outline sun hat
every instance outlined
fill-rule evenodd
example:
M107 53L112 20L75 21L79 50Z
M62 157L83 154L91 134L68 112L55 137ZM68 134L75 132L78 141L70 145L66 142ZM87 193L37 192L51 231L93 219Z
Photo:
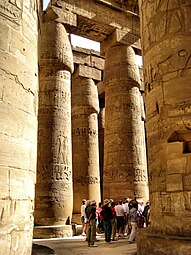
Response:
M110 200L108 199L104 199L104 205L106 205L110 203Z
M94 200L92 200L90 204L92 205L96 204L96 201Z

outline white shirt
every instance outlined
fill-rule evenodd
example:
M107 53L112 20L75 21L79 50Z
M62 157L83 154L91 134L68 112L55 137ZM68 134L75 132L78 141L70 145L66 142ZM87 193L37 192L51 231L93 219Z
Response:
M81 218L82 216L86 217L86 215L85 211L86 205L84 204L82 205L81 206Z
M115 208L117 217L118 216L124 216L124 212L125 212L123 205L116 205Z
M123 203L125 213L128 214L129 214L129 205L130 204L126 203L124 205Z

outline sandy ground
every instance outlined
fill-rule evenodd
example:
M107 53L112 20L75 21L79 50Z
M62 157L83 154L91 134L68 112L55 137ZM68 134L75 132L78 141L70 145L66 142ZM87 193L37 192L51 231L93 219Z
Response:
M32 255L47 255L51 254L58 255L136 255L137 253L137 247L136 243L130 244L128 244L128 240L127 238L121 239L112 243L113 244L107 244L105 243L103 235L98 235L96 243L97 247L88 247L88 245L83 236L75 236L71 238L57 239L34 239L33 242L33 246Z

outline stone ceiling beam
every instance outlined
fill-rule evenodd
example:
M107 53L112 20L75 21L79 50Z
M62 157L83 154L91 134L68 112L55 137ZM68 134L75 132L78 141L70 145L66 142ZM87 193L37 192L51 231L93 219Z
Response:
M95 68L90 67L82 65L79 65L76 70L74 74L72 75L75 77L82 76L80 77L90 78L96 81L101 81L102 77L102 73L101 70L99 70Z
M80 35L93 40L101 42L109 36L116 28L120 30L126 29L136 36L140 38L140 29L139 16L136 14L126 9L120 8L106 0L80 0L76 1L66 0L52 0L52 7L50 6L47 8L52 8L52 11L57 15L56 21L69 25L69 32ZM47 9L47 13L50 11Z
M132 32L131 30L127 28L122 28L124 29L117 29L112 33L108 36L108 38L103 41L100 45L101 50L101 55L104 55L107 50L111 47L118 44L123 44L128 46L132 46L134 44L135 47L137 48L141 48L140 45L140 38L137 34Z

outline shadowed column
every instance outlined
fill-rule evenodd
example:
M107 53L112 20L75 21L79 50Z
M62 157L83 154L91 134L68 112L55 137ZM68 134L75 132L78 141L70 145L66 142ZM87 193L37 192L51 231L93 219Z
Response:
M72 136L73 166L74 192L74 213L80 213L81 202L83 198L96 200L98 203L100 200L100 186L99 163L98 138L98 119L99 107L97 87L94 82L93 79L79 76L74 76L72 84Z
M109 197L116 200L125 198L123 196L132 196L135 190L138 196L146 200L148 199L148 188L147 173L146 154L144 130L143 107L141 94L140 91L140 80L138 67L136 63L134 49L125 45L116 45L111 47L106 51L105 62L105 72L104 76L105 92L105 126L104 149L104 172L103 181L104 197Z

